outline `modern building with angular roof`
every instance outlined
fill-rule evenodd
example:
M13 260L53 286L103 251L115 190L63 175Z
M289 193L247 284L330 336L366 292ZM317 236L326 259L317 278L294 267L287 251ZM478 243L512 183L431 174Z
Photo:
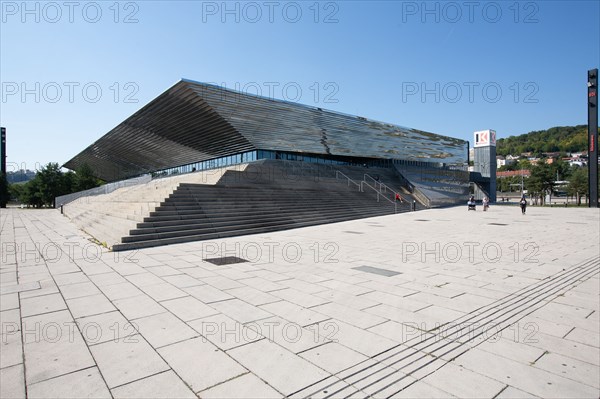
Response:
M65 164L71 170L87 163L98 176L110 183L101 187L56 198L64 214L98 241L116 251L276 231L385 215L463 203L469 191L468 142L453 138L314 107L237 92L212 85L182 79Z
M237 92L213 85L187 80L181 80L63 165L73 170L86 163L96 171L97 176L109 182L176 168L187 171L205 167L206 160L216 165L250 161L263 158L366 164L378 160L393 160L414 161L451 166L462 166L467 164L468 142L463 140L390 124L301 104Z

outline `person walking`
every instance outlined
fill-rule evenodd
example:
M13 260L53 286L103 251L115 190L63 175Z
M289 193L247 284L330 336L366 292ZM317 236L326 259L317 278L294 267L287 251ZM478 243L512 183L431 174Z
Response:
M483 211L487 211L489 207L489 199L486 195L483 200Z
M522 214L525 215L526 213L527 201L525 197L525 195L523 195L519 203L521 208Z

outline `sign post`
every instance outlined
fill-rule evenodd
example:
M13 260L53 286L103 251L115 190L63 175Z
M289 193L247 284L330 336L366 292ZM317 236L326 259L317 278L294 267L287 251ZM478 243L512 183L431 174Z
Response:
M598 207L598 103L597 96L598 74L598 68L588 71L588 153L588 189L589 207Z

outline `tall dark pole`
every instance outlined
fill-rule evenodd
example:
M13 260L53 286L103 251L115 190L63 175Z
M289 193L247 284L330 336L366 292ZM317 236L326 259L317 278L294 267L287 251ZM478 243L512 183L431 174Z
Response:
M3 177L6 177L6 128L4 127L0 127L0 138L1 140L0 147L1 161L0 159L1 165L1 172Z
M588 161L589 207L598 207L598 101L597 97L598 75L598 69L588 70Z
M0 127L0 169L2 180L2 187L0 187L0 208L6 208L6 204L8 200L8 194L7 190L8 186L6 170L6 127Z

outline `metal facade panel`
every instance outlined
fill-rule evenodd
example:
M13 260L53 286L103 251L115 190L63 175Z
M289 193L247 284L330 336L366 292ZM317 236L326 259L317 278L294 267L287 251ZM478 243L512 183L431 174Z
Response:
M185 84L180 82L151 102L65 164L66 168L75 169L84 163L90 164L100 178L110 181L126 178L158 170L257 149L211 108Z
M454 164L466 163L467 142L462 140L389 124L300 104L240 93L220 87L189 81L190 86L212 107L243 135L258 148L282 151L378 158L390 158Z

